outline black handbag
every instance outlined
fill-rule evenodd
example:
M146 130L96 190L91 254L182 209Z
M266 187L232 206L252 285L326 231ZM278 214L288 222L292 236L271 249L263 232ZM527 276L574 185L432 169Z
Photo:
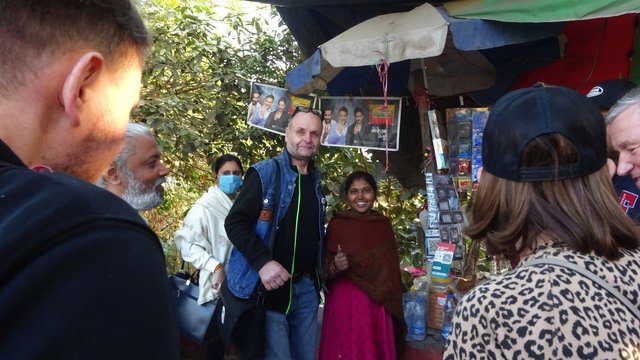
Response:
M218 298L200 305L198 304L199 286L193 282L195 274L192 276L183 270L177 273L169 276L169 279L174 297L175 307L175 313L177 320L180 333L199 344L205 344L213 340L217 333L214 318L214 313L219 302Z
M264 305L264 298L266 294L266 290L261 284L249 299L244 299L236 297L229 289L225 280L220 287L220 295L222 303L220 310L216 312L216 319L220 330L220 334L228 350L230 344L233 344L240 353L242 359L260 359L264 357L266 312Z

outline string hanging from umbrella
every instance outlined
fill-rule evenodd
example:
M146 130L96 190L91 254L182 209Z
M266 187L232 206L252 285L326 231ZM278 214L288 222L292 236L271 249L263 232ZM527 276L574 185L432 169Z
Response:
M381 56L381 57L376 64L376 69L378 73L382 86L384 103L383 104L383 111L385 118L385 167L384 172L386 175L389 171L389 113L387 108L388 104L388 75L389 63L383 53L378 52Z

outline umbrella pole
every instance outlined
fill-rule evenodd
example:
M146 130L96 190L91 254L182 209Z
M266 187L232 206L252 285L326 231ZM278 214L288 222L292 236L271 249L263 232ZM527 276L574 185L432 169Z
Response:
M424 58L422 58L420 59L421 65L422 77L423 81L424 89L428 90L429 89L427 81L426 67L424 62Z
M434 149L432 134L429 121L429 113L430 103L428 90L426 88L426 76L423 69L423 73L420 75L415 70L412 74L415 80L422 75L424 85L421 85L419 81L413 81L415 85L413 91L413 96L416 103L420 122L422 145L422 152L424 156L424 160L421 166L421 172L435 172Z

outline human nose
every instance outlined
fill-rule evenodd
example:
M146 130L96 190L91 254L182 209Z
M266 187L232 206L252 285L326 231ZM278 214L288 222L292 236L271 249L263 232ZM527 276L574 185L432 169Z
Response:
M170 169L166 167L163 163L160 163L160 170L159 172L160 176L166 176L170 173Z
M616 172L618 176L624 176L628 174L631 170L633 166L630 161L629 157L626 153L622 152L621 152L619 157L618 160L618 164L616 168Z

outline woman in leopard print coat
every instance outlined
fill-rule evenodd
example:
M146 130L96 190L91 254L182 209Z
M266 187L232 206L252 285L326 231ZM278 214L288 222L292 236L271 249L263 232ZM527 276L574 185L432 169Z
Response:
M444 359L571 359L640 359L640 319L616 297L589 278L569 268L547 264L530 265L522 264L534 258L562 259L579 266L603 279L626 298L636 312L640 309L640 255L635 227L620 209L606 167L606 137L603 119L581 94L562 87L534 87L513 92L500 99L491 112L484 134L483 153L484 170L480 175L478 190L471 208L469 225L464 231L475 241L486 241L487 250L494 255L521 259L521 263L513 270L470 291L458 304Z

